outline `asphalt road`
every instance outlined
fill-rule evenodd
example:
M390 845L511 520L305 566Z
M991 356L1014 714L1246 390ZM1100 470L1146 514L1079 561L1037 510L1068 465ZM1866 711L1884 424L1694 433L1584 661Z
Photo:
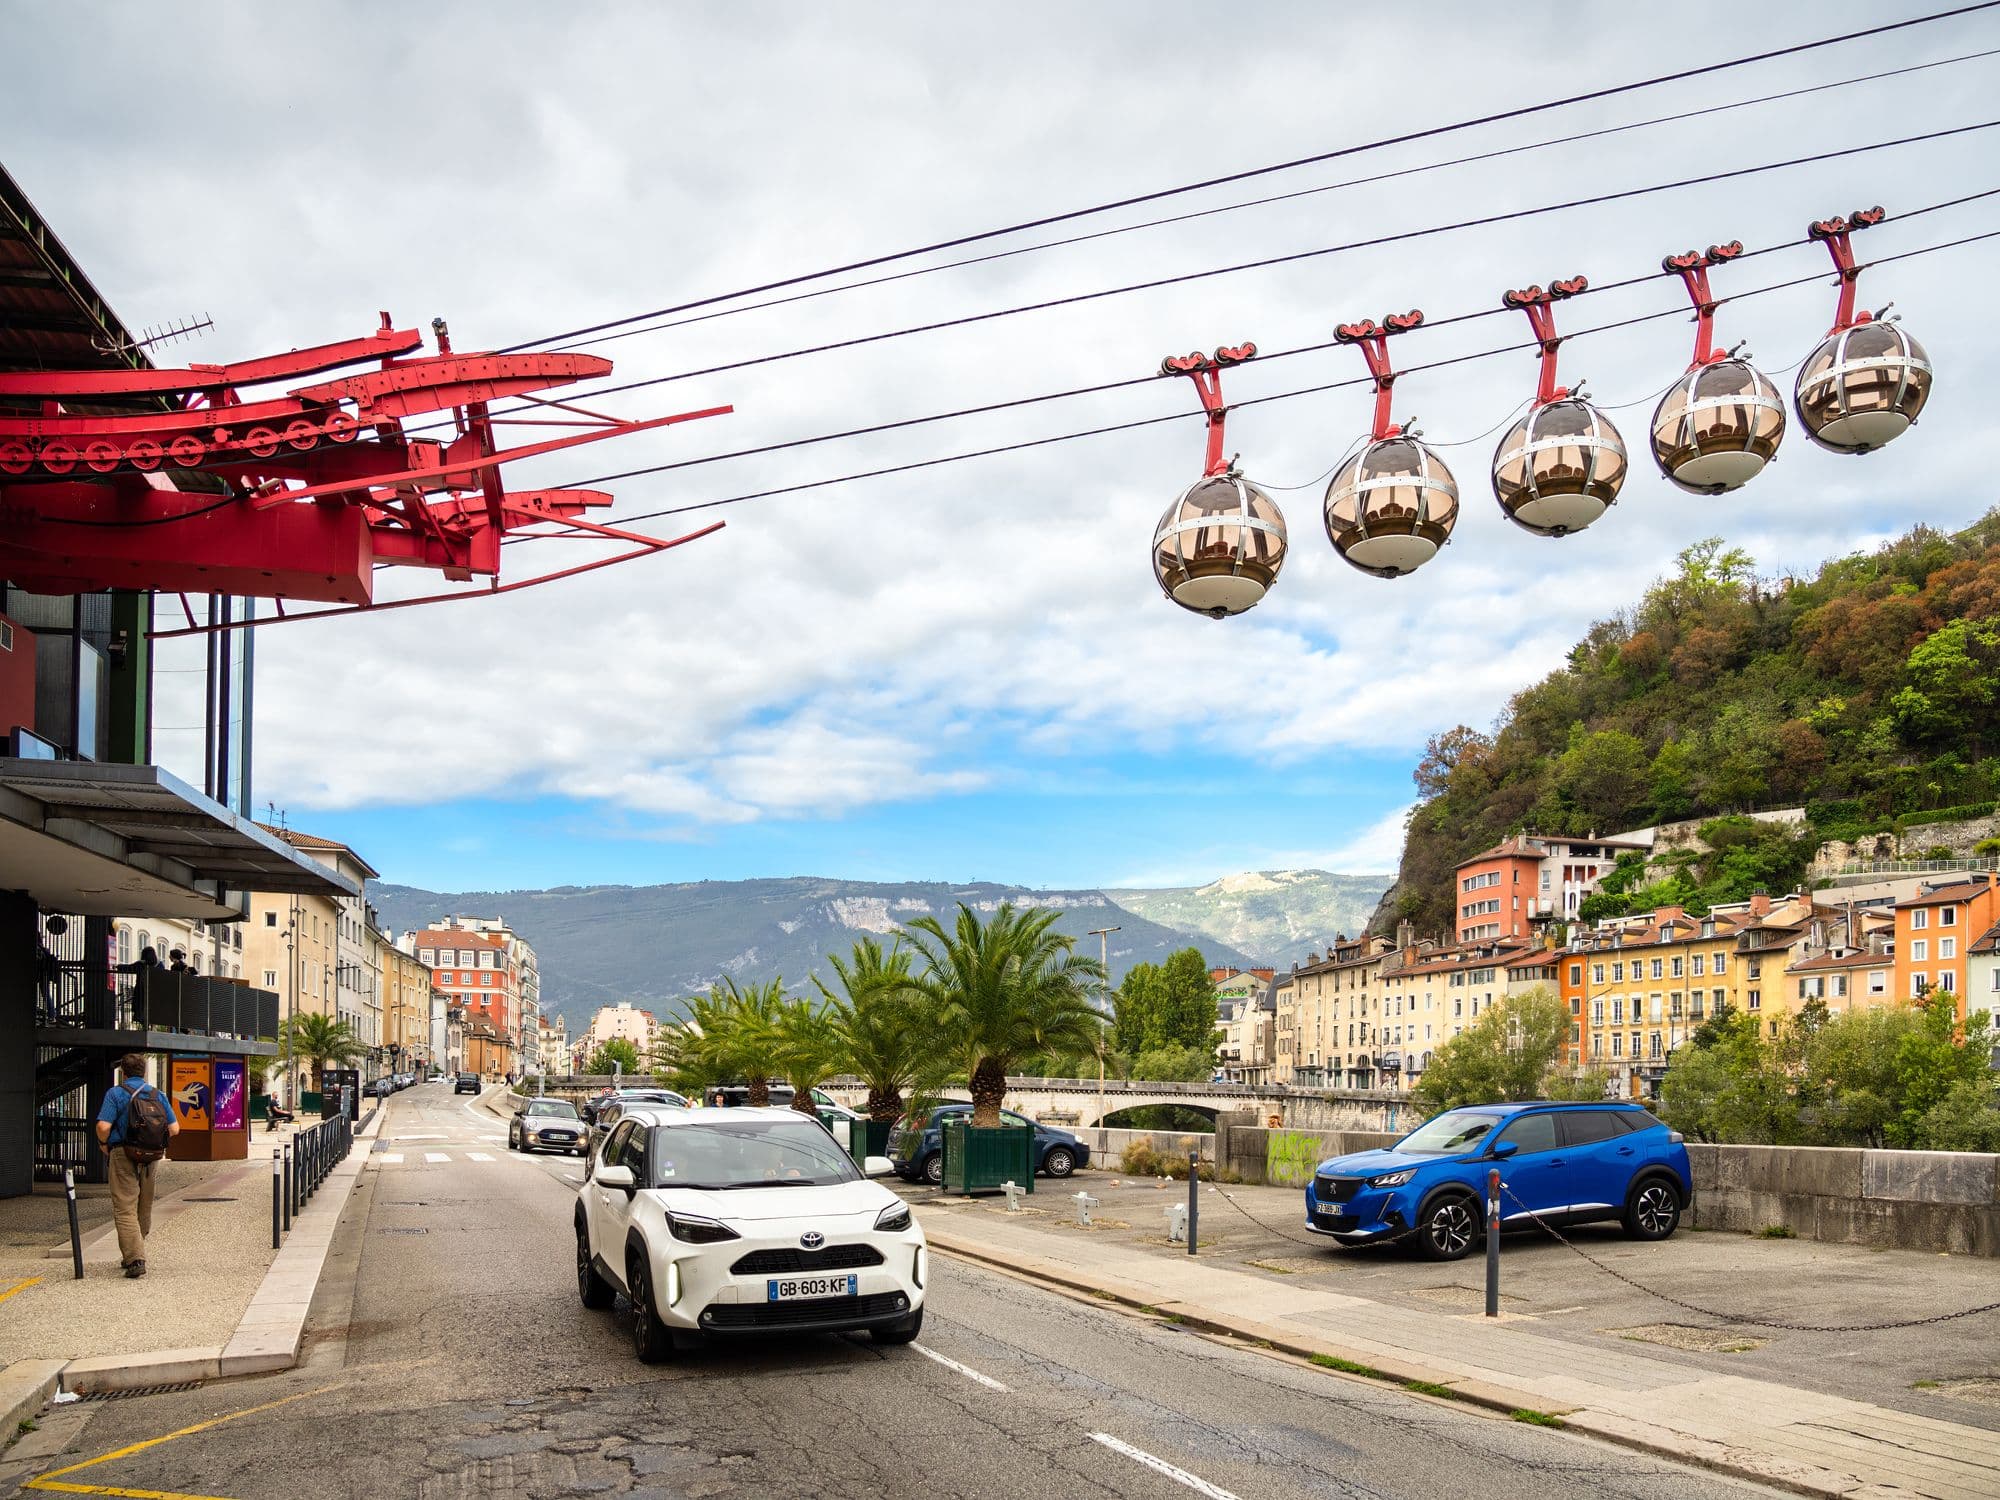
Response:
M345 1214L314 1312L313 1345L303 1368L290 1374L67 1408L41 1440L68 1442L36 1472L117 1454L62 1478L100 1493L318 1500L362 1496L712 1496L1221 1497L1627 1497L1672 1500L1770 1493L1591 1441L1392 1391L940 1259L920 1344L896 1350L839 1337L717 1348L645 1368L630 1355L621 1314L582 1310L571 1279L570 1212L579 1167L573 1158L522 1158L506 1151L502 1124L437 1084L391 1099L375 1156Z

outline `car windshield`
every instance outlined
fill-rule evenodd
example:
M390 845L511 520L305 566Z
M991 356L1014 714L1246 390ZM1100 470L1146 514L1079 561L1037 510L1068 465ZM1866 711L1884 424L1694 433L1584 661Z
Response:
M848 1156L818 1122L802 1118L795 1120L756 1119L726 1124L684 1123L661 1129L654 1136L653 1186L686 1187L725 1189L827 1185L857 1180L861 1176Z
M1468 1150L1499 1122L1499 1115L1459 1110L1441 1115L1423 1125L1399 1142L1393 1149L1402 1154L1425 1155L1446 1155Z
M555 1100L536 1100L530 1102L526 1111L527 1115L539 1117L544 1116L571 1119L577 1118L577 1112L574 1106L567 1101Z

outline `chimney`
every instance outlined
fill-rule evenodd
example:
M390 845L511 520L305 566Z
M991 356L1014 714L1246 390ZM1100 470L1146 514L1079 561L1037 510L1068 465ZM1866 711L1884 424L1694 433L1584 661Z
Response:
M1396 947L1400 949L1409 949L1414 943L1414 927L1412 921L1406 918L1398 922L1396 937Z
M1658 923L1663 926L1669 922L1677 922L1685 919L1685 909L1681 905L1659 907L1655 913Z
M1772 904L1771 899L1767 891L1759 889L1752 893L1749 902L1749 912L1752 918L1761 918L1769 914Z

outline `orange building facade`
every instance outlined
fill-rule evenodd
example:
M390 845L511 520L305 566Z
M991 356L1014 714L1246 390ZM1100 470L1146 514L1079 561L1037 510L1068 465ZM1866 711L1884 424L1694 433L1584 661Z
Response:
M1543 853L1524 839L1512 838L1456 867L1455 931L1458 944L1528 938Z
M468 1068L490 1076L513 1071L517 1064L513 1041L518 1025L519 1001L518 978L503 938L470 930L424 930L413 935L418 960L432 970L435 988L445 996L447 1005L461 1007L465 1018ZM483 1039L475 1058L474 1037Z
M1905 1004L1928 989L1953 992L1962 1019L1967 989L1967 958L1972 944L2000 920L2000 877L1984 871L1938 882L1896 903L1894 949L1895 1001Z

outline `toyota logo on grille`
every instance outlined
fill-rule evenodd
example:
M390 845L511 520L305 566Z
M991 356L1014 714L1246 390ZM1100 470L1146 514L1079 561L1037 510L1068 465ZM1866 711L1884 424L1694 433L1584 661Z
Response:
M820 1248L824 1242L824 1235L817 1231L808 1231L800 1236L799 1243L802 1248L810 1251Z

